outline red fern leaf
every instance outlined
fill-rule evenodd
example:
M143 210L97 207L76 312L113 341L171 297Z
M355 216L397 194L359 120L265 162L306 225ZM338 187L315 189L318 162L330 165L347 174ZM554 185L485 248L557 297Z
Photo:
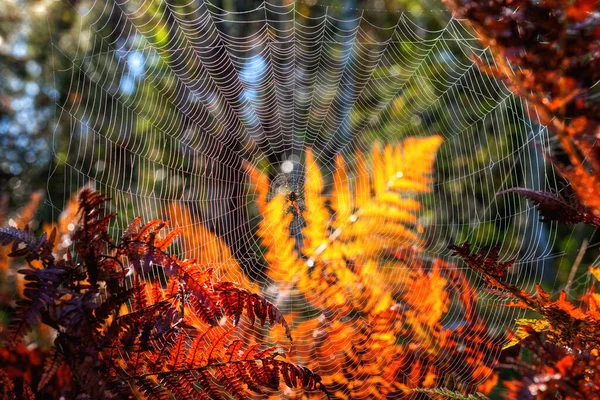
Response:
M511 188L497 193L499 194L516 193L526 198L536 206L541 215L543 222L552 221L557 221L564 224L571 224L584 223L600 227L600 218L586 211L584 207L575 196L565 197L557 192L540 191L524 188Z
M29 262L36 260L40 260L45 267L52 265L54 262L54 257L52 253L56 235L56 229L53 229L49 238L44 232L38 240L35 235L29 230L28 225L22 230L12 227L0 227L0 246L5 246L12 245L11 252L7 256L14 257L23 257Z
M193 315L199 318L203 321L211 326L217 326L222 314L221 308L215 307L213 302L213 307L208 306L205 302L200 300L194 296L190 296L185 303L191 308Z
M200 265L193 260L182 261L165 251L177 236L177 229L158 240L159 233L168 223L156 220L142 226L139 217L133 221L122 236L120 243L114 244L107 231L112 216L105 213L106 197L85 189L80 196L80 224L72 235L76 256L56 261L51 254L55 231L48 240L44 234L39 240L26 229L22 231L8 228L0 228L0 245L12 245L13 255L25 257L30 265L20 271L27 282L24 292L25 299L19 301L15 326L11 330L14 340L18 339L40 320L58 330L56 348L48 359L39 387L43 388L61 364L60 354L73 373L73 378L90 398L130 397L133 383L141 394L148 398L197 398L202 399L247 398L250 390L259 394L264 387L277 389L282 378L288 385L302 385L309 390L320 385L318 377L309 371L277 359L279 352L275 347L261 350L258 342L244 350L245 340L229 338L244 315L253 324L257 318L261 324L281 324L289 335L289 327L278 309L261 296L227 282L215 282L212 269ZM169 279L165 293L159 280L155 279L151 287L139 278L146 272L161 265ZM133 266L133 286L126 280L126 261ZM120 309L133 296L132 311L119 316ZM43 269L32 266L34 260L42 260ZM219 325L234 325L227 331Z
M220 306L224 308L226 314L234 319L234 324L237 325L242 314L246 312L253 325L255 316L258 316L262 325L264 325L268 319L270 325L279 324L283 326L289 339L292 340L290 329L282 314L276 307L261 296L251 292L245 289L236 287L230 282L220 282L214 285L214 291L219 294Z
M162 228L167 227L168 223L159 219L155 219L146 223L140 227L131 234L131 240L139 241L144 242L148 241L154 238Z
M137 377L134 381L139 393L143 395L146 399L168 400L172 400L172 397L168 391L154 380L152 378L144 377Z
M9 328L9 341L14 344L18 341L35 325L41 321L43 314L47 312L49 305L53 305L55 301L59 296L56 288L67 272L64 268L49 268L39 269L32 267L17 271L24 276L26 281L24 292L25 299L17 301L17 315L15 319L11 324Z
M234 398L242 400L248 398L246 391L243 386L243 375L240 376L235 369L232 368L228 365L224 366L220 366L216 367L216 377L220 385L224 387L228 393L232 394Z
M55 374L59 368L64 362L64 357L62 353L56 348L52 348L46 357L44 363L44 371L41 377L38 385L37 390L38 391L42 390Z
M156 247L163 251L167 249L172 243L181 233L184 230L181 228L176 228L169 232L164 238L156 242Z
M158 374L159 383L171 392L172 396L176 399L186 399L195 398L194 394L196 393L195 389L183 386L182 387L182 382L179 376L175 376L172 374L165 373L165 374Z
M14 383L4 369L0 368L0 393L3 399L11 399L14 395Z
M201 367L205 362L205 354L206 338L213 332L213 328L209 328L201 334L196 336L192 342L190 349L186 356L186 367L189 369L195 369Z
M141 217L138 216L129 224L127 229L124 232L121 237L121 241L130 241L133 236L137 231L139 226L141 223Z
M466 242L460 246L452 245L447 248L454 250L453 255L458 255L474 269L483 271L488 276L501 281L505 278L507 270L514 264L515 260L511 260L503 263L498 263L498 253L499 249L497 246L490 249L486 248L481 249L478 253L471 253L471 247L470 243Z
M224 358L226 362L230 362L239 359L240 354L242 346L243 346L243 341L241 340L234 340L228 347Z
M187 290L201 302L201 306L206 309L207 313L218 315L218 309L220 308L217 304L217 298L214 296L212 288L212 270L202 270L199 266L192 262L189 261L176 264L177 272L180 280L184 282Z
M186 342L186 336L183 331L179 331L174 346L170 349L171 357L168 363L168 369L176 369L183 368L185 362Z
M452 245L447 247L453 251L452 254L461 257L471 269L480 272L485 283L498 289L505 290L513 295L523 306L530 307L534 307L534 302L531 296L525 291L516 286L505 281L506 272L514 263L515 259L502 263L498 263L498 249L483 249L476 253L471 251L471 246L467 241L460 246Z
M142 351L133 351L127 362L126 370L129 375L136 376L141 375L144 368L145 368L147 360L146 354Z
M143 310L148 304L148 298L145 285L142 284L136 274L136 276L133 291L133 310L136 311Z
M222 390L219 390L214 378L213 374L207 370L199 370L198 373L197 381L203 391L204 391L208 394L211 400L220 400L226 398L222 394Z
M303 387L307 390L325 390L321 382L321 378L305 367L299 366L289 363L280 361L273 359L273 362L277 363L281 369L281 373L287 386L291 388Z
M159 302L163 300L164 297L158 277L155 277L153 282L152 289L152 303L154 304Z
M233 330L233 328L224 332L215 342L211 343L210 351L209 351L207 359L207 364L209 365L216 362L222 358L222 354L225 348L226 344L226 338L230 335Z

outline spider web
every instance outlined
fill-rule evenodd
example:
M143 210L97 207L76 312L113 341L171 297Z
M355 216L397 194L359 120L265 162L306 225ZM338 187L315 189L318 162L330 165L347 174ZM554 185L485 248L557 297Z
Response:
M402 12L392 13L396 20L378 18L378 11L298 3L279 5L266 2L240 10L227 10L207 1L189 2L144 2L131 0L77 5L80 34L76 53L66 54L53 44L54 56L68 60L70 70L55 70L56 77L69 80L71 96L62 104L57 104L59 126L69 126L69 132L55 132L54 155L67 193L88 184L109 195L120 217L113 228L118 233L137 215L146 220L160 217L173 201L190 210L194 225L203 224L223 238L248 274L259 281L265 278L261 249L253 230L261 217L253 206L244 161L259 167L269 166L273 190L301 191L304 183L304 152L310 147L315 155L326 178L334 172L334 154L348 155L358 150L368 153L374 141L396 143L409 136L441 135L444 140L437 158L437 172L433 194L423 197L420 218L430 255L447 259L447 244L468 240L476 244L499 245L503 259L519 258L512 278L527 289L539 280L557 255L551 253L554 237L549 229L538 222L537 213L520 198L494 195L500 190L515 186L543 189L556 186L554 174L538 150L552 147L545 128L535 125L523 111L524 105L500 82L479 72L475 60L494 64L492 57L460 20L440 11L441 29L428 29L418 24L419 17ZM483 309L490 325L502 329L514 319L519 311L493 312ZM201 245L184 256L195 257L204 249ZM481 292L483 305L489 295Z

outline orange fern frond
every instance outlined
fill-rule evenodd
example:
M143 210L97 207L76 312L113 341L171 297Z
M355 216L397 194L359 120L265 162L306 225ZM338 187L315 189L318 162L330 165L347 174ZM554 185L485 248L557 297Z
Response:
M310 216L302 230L303 239L302 252L305 254L316 251L327 243L328 239L327 229L330 218L330 214L326 207L325 197L323 191L323 178L318 165L315 160L311 149L307 149L306 154L305 167L305 176L304 201L306 205L307 212Z
M291 234L291 224L297 216L282 216L286 202L281 194L263 198L260 210L263 217L257 233L266 249L267 273L275 282L278 303L305 301L305 306L317 311L317 317L302 317L293 325L294 357L319 373L335 397L395 398L416 387L438 387L449 377L457 378L463 389L473 390L493 374L492 361L483 350L464 350L461 343L471 340L486 344L493 341L477 316L474 293L464 278L448 265L441 262L425 263L420 249L422 228L419 224L420 195L431 191L433 164L441 138L436 137L407 139L400 145L374 146L369 163L362 153L355 154L353 175L340 155L336 157L331 193L325 191L323 177L309 148L306 153L303 197L307 211L301 214L301 238ZM467 329L450 330L442 328L442 320L458 292ZM265 190L265 176L255 171L250 176ZM464 366L458 369L452 359L463 361Z

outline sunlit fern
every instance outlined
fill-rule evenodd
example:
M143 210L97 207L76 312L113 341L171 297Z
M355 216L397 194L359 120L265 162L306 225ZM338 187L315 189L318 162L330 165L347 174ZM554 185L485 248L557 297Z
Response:
M300 191L304 205L303 213L286 213L287 195L273 190L266 174L251 166L247 167L256 196L255 200L262 218L257 232L265 249L266 273L272 281L271 292L283 311L289 310L288 320L294 319L293 330L296 347L296 360L318 371L336 398L382 398L400 396L409 388L442 386L454 380L456 388L469 391L489 391L495 382L489 355L496 348L476 313L476 296L460 273L440 260L426 262L423 256L423 228L419 221L421 206L418 196L431 191L433 166L441 138L433 136L426 138L409 138L399 145L374 146L369 161L362 152L355 155L351 172L342 156L336 156L330 192L325 190L324 178L309 148L306 153L303 187ZM453 331L444 329L441 322L453 299L461 304L465 325ZM291 224L299 224L298 218L302 224L300 241L291 231ZM463 349L462 342L474 344Z

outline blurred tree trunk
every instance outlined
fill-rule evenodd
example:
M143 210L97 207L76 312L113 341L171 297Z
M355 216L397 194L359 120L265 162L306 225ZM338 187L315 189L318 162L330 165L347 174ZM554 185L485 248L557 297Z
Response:
M186 199L192 201L207 201L208 207L199 207L199 215L195 215L196 222L201 222L223 238L240 264L251 277L255 277L262 270L261 261L254 256L255 251L252 247L252 241L245 240L252 236L252 228L249 220L245 184L247 179L243 164L244 160L251 160L253 144L245 143L237 136L232 140L225 138L215 147L215 136L203 130L194 130L190 118L181 118L181 126L184 131L191 130L200 135L198 148L206 150L204 154L193 153L194 157L201 158L198 163L202 169L195 172L203 176L203 188L206 198L202 199ZM175 37L180 26L172 13L166 10L165 17L172 37L168 44L175 46L182 43ZM189 103L192 96L191 90L178 90L177 95L177 102L183 110L195 108ZM213 59L220 59L229 57L225 46L216 46L207 56ZM223 63L223 68L218 73L223 76L238 75L231 63ZM258 147L270 160L274 155L269 153L263 137L258 139ZM174 47L169 49L173 59L178 59L184 49ZM198 34L216 35L216 28L207 23L205 31ZM232 131L241 128L231 124L226 126L226 134L234 136ZM197 72L184 67L185 74L191 76ZM167 4L175 6L176 0L168 0ZM229 97L234 98L241 95L233 92ZM209 115L208 118L219 120L218 116ZM205 7L200 1L198 10ZM206 96L206 92L199 95Z

